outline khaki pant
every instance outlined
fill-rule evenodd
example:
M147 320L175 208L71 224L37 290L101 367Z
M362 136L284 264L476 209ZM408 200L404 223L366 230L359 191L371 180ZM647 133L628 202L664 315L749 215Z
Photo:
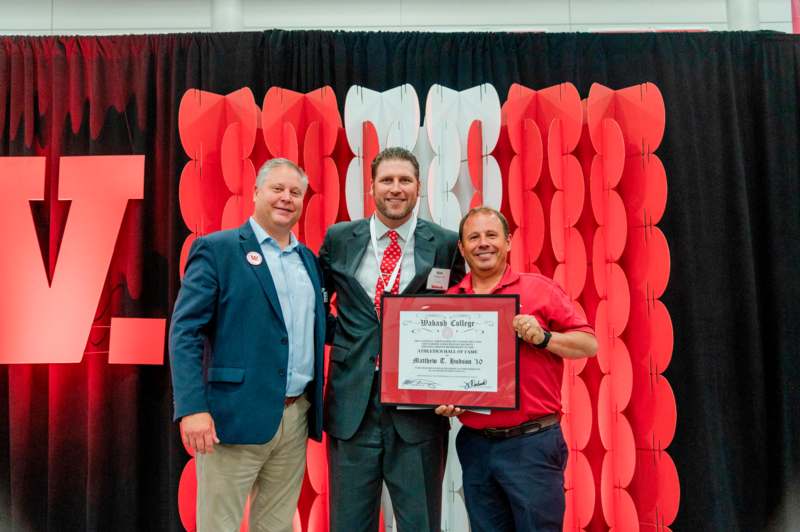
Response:
M216 445L212 454L197 454L197 532L234 532L239 530L247 497L250 496L249 530L253 531L274 532L293 532L292 524L301 488L305 468L307 437L307 411L310 405L304 395L284 409L283 417L274 437L268 443L255 445Z

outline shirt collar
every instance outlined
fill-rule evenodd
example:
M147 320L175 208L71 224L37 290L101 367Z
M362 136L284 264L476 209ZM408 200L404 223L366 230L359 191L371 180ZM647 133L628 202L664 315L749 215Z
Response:
M398 227L394 229L398 234L399 238L404 242L408 239L410 229L413 219L413 215L408 220ZM386 232L392 230L384 224L375 214L374 216L376 237L378 240L386 236Z
M501 279L493 289L492 293L500 291L501 289L514 283L520 278L519 274L511 268L510 264L508 264ZM472 282L472 272L469 272L457 286L458 293L474 293Z
M276 247L280 248L274 238L256 222L254 218L250 216L249 221L259 245L262 245L266 242L272 242ZM290 232L290 241L287 247L282 250L284 252L291 252L299 244L294 234Z

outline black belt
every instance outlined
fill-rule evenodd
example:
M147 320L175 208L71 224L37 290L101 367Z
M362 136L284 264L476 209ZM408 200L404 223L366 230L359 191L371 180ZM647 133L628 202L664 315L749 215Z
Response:
M560 420L556 414L550 414L516 426L505 428L496 428L474 429L465 426L468 430L490 439L506 439L526 434L530 434L539 432L558 424Z

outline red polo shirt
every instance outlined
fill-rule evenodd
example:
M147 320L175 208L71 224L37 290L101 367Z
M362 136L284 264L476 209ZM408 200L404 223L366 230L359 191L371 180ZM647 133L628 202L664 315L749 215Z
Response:
M497 410L488 415L466 412L458 417L465 426L477 429L511 427L553 413L560 413L563 366L562 358L544 349L536 349L530 344L520 340L519 372L520 406L515 410ZM518 294L520 298L520 314L533 314L544 328L557 332L582 331L594 334L586 319L580 315L569 297L557 283L542 275L531 273L516 273L508 266L503 276L491 293L496 294ZM461 282L447 291L453 294L474 294L471 272Z

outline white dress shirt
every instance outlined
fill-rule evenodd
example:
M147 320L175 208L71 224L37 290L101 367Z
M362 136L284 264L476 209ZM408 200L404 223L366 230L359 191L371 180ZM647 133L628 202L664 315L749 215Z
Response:
M387 234L390 229L381 222L377 216L373 215L375 225L377 242L377 262L371 239L356 271L356 278L369 297L370 301L375 301L375 290L380 270L380 265L385 250L391 242ZM398 244L404 252L402 256L401 263L399 291L403 291L415 276L414 249L414 235L410 233L413 217L394 230L398 233Z

